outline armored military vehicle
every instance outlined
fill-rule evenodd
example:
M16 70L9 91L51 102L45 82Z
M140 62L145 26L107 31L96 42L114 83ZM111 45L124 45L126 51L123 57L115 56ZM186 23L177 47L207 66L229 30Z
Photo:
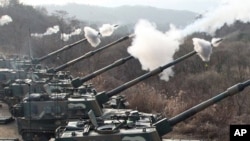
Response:
M49 54L39 58L31 60L25 59L11 59L7 60L4 58L0 60L0 66L5 67L10 67L16 70L13 70L9 68L4 68L0 69L1 94L1 98L6 101L9 105L10 107L12 106L22 99L27 92L28 86L26 85L32 85L32 87L30 87L32 93L33 92L44 92L43 89L42 85L49 82L53 77L53 82L50 82L49 85L55 85L59 87L65 85L70 85L70 81L73 77L67 72L63 72L59 71L57 73L53 74L47 73L47 70L43 69L39 63L44 60L48 58L58 54L63 51L71 48L74 46L79 44L87 40L86 38L85 38L71 44L65 46ZM26 78L32 79L33 83L29 84L28 84L24 82L28 79ZM58 80L59 78L61 82L56 83L55 79L56 80Z
M16 79L23 79L30 78L35 80L36 76L35 74L44 75L48 76L50 74L46 74L46 71L43 70L39 67L35 67L34 68L34 63L36 63L35 65L40 66L38 63L48 58L74 46L86 40L87 39L82 39L72 44L64 46L64 47L47 55L37 59L31 60L26 57L21 58L17 56L11 58L1 57L0 62L0 81L1 85L0 88L1 93L0 95L1 99L6 99L6 100L12 97L13 95L18 96L22 96L24 95L21 90L18 95L14 92L14 91L18 90L14 88L18 85L15 82ZM7 101L8 103L12 103L13 102ZM16 84L11 84L13 82ZM14 94L10 92L12 92L13 90ZM26 84L21 84L23 85L25 85ZM20 86L17 87L21 87L21 85Z
M115 115L124 115L127 111L131 112L133 110L125 109L119 109L103 108L103 104L109 101L111 97L116 95L128 88L148 78L161 72L165 69L193 55L197 54L196 50L189 53L177 59L172 62L160 67L141 76L114 89L108 92L102 92L97 94L91 95L72 95L69 98L67 94L63 95L65 99L62 99L61 96L57 95L52 99L50 94L48 96L40 94L32 94L21 103L15 106L14 113L17 121L19 132L25 140L30 140L35 135L41 137L47 136L48 137L53 136L53 131L60 123L61 125L66 124L66 119L74 119L81 118L83 119L88 118L88 112L91 110L96 117L100 117L104 119L111 119ZM149 120L153 123L160 120L162 116L152 114L150 117L154 117ZM49 123L48 127L44 124ZM44 107L39 105L46 105Z
M112 120L98 119L94 118L94 116L91 116L91 112L89 115L91 118L88 120L81 120L72 122L68 122L67 126L61 126L57 128L56 133L55 140L58 141L82 141L80 140L89 141L95 140L110 141L162 141L162 136L172 131L172 128L177 124L185 120L208 107L226 98L231 96L244 90L244 88L250 86L250 80L237 84L229 88L225 91L189 109L170 119L166 118L161 119L161 120L154 123L149 122L149 120L145 120L141 117L139 115L135 116L131 116L128 114L127 116L121 117L114 116Z
M54 136L54 132L56 128L60 125L66 125L67 121L71 120L80 119L84 119L88 118L87 114L88 110L86 108L87 106L92 107L96 114L98 112L97 117L101 117L105 119L109 119L114 115L123 115L127 112L132 113L134 112L130 109L115 109L109 108L103 109L97 106L96 107L88 106L93 104L96 105L94 97L86 96L87 97L80 96L82 97L73 96L73 97L66 93L54 93L49 95L47 94L39 94L34 93L25 98L23 102L15 106L15 111L13 111L15 117L17 122L18 130L24 140L29 140L36 135L40 138L49 138ZM151 118L150 120L158 121L159 116L154 114L149 114L138 112L138 113L145 116L150 116Z
M79 88L71 88L71 80L74 78L67 72L63 72L62 70L82 60L92 56L97 53L112 46L130 38L133 35L129 35L121 38L111 43L97 49L89 52L58 67L49 69L47 70L41 69L37 69L30 71L28 71L28 75L27 73L29 79L32 79L33 83L29 84L33 86L32 90L41 90L41 86L37 88L35 88L36 86L47 83L51 86L54 85L58 88L66 90L71 90L71 94L72 92L77 90L81 92L81 93L85 91L95 91L92 85L86 85L80 84L83 85ZM26 85L28 85L24 83L21 85L12 84L11 86L5 87L5 92L4 96L8 104L12 103L10 107L22 98L27 93L21 93L24 91L21 89L27 89L25 88L21 88ZM86 40L87 39L83 39L81 40L69 45L67 45L61 49L51 53L50 54L40 58L41 59L36 59L35 63L36 62L38 62L48 58L60 52L70 48ZM17 93L13 94L17 87L20 87L17 89L21 90ZM120 101L120 97L114 97L113 99L115 98L115 100ZM41 91L39 92L43 92L45 91ZM24 79L27 77L22 78ZM15 95L15 97L12 96ZM40 91L35 91L38 92Z
M24 69L30 66L31 64L31 60L25 55L20 55L14 54L12 55L7 55L9 56L1 55L0 58L0 68L16 69Z

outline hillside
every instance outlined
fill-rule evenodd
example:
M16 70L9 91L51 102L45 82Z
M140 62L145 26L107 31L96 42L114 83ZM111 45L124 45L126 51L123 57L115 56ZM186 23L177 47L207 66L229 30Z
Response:
M178 26L182 26L187 24L194 20L197 14L193 12L187 11L170 10L166 9L161 9L152 7L138 6L124 6L112 8L103 7L86 5L74 4L66 4L68 5L61 6L49 5L45 6L50 13L53 13L53 11L58 10L62 10L66 11L71 15L73 15L80 20L92 23L100 22L101 23L111 23L132 24L136 23L139 19L144 18L142 19L147 19L160 25L163 25L168 26L169 23L172 23Z
M215 33L217 37L227 37L220 47L214 49L210 62L203 62L198 56L194 56L174 66L174 74L168 82L160 80L157 75L142 82L121 93L126 96L131 108L146 112L156 112L168 117L173 117L186 109L222 92L227 88L237 83L249 79L250 71L250 62L249 58L250 54L250 23L245 23L237 22L230 26L225 25ZM49 27L56 25L60 25L60 32L71 32L73 28L83 28L87 25L94 25L98 22L117 22L131 24L136 21L138 17L147 18L162 25L166 26L171 20L175 20L176 24L180 26L192 21L195 14L187 11L171 11L149 7L125 7L107 9L102 7L78 6L71 8L78 14L77 18L67 17L62 15L49 15L44 8L35 8L17 3L13 3L6 7L0 7L0 13L9 15L13 20L13 22L0 27L0 49L1 53L10 54L28 54L30 47L34 58L43 56L63 46L77 41L83 38L83 34L72 37L68 42L63 42L60 38L60 33L46 36L42 38L34 38L30 37L30 33L43 33ZM234 96L215 105L176 126L171 134L166 135L169 138L192 138L196 139L229 141L229 124L250 124L250 97L249 88L244 90L240 95ZM65 69L74 75L74 77L83 76L106 66L121 58L128 56L127 47L131 45L131 39L115 45L113 47L106 50ZM96 88L98 92L110 90L147 72L141 70L141 66L138 60L135 59L120 66L108 71L97 77L89 81ZM42 63L50 67L56 67L70 60L74 59L87 52L98 48L93 48L86 42L75 47ZM211 37L203 33L195 33L186 39L174 56L175 59L193 50L193 45L192 38L195 37L211 40ZM127 35L124 31L123 27L119 27L113 36L103 38L100 47ZM82 16L86 19L79 20L78 16ZM60 7L66 11L68 7Z

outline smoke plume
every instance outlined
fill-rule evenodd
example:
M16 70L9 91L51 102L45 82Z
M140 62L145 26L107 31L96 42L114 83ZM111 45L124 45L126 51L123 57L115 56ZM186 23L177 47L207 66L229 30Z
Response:
M192 34L196 32L204 32L213 36L215 35L216 30L220 28L225 25L231 26L236 20L241 22L246 23L250 21L250 1L246 0L242 0L241 2L232 0L228 0L228 1L217 8L202 15L200 19L198 19L191 24L182 29L178 29L173 26L175 25L170 25L170 29L165 34L157 30L154 24L144 20L140 20L135 27L135 37L133 40L132 44L128 49L129 53L140 61L143 70L152 70L169 62L173 60L173 56L175 51L179 49L179 45L183 43L183 41L187 36ZM203 61L209 61L212 50L212 46L215 47L219 45L218 40L221 40L216 38L209 42L201 39L195 38L193 40L194 48ZM170 67L161 74L161 79L168 80L169 76L173 76L173 72Z
M91 45L91 46L95 47L99 45L101 41L100 38L101 37L111 36L116 28L117 28L118 25L115 25L106 24L102 25L99 29L99 31L96 31L95 29L88 27L86 27L84 28L85 36L88 41Z
M59 31L59 27L60 26L56 25L55 26L47 28L46 32L44 33L31 33L32 38L33 37L42 38L43 36L50 35L57 33Z
M9 23L13 21L11 17L7 15L3 15L0 19L0 25L2 26Z
M202 15L202 17L194 22L194 23L186 27L183 31L183 35L186 36L191 34L195 32L205 32L211 35L214 35L216 30L219 29L226 24L227 25L229 26L233 24L236 20L241 22L246 23L250 21L250 14L249 16L250 10L250 1L248 0L234 1L236 0L227 0L227 1L217 8L206 13L207 14Z
M140 61L143 70L152 70L162 65L164 65L173 60L172 56L178 48L179 44L179 42L168 35L157 30L153 23L148 23L150 22L143 20L141 20L136 24L135 29L135 37L133 40L132 44L128 49L129 53ZM161 74L161 78L167 81L170 78L168 77L173 75L173 73L172 69L167 69ZM174 33L171 29L170 32Z
M210 58L212 52L212 48L211 43L205 40L197 38L193 38L192 40L193 40L194 49L201 58L203 61L207 62L211 59Z
M61 34L61 39L64 41L68 41L72 36L81 34L82 30L79 28L77 29L72 32L68 34L64 33Z
M94 29L89 27L84 27L85 36L88 41L91 45L91 46L95 47L99 45L101 41L100 38L100 33Z
M99 28L99 31L100 33L103 37L112 35L112 34L117 27L117 25L105 24L103 24L102 27Z
M210 57L212 53L212 48L214 47L218 47L222 40L221 38L212 38L211 42L207 41L203 39L198 38L194 38L192 39L193 41L194 49L203 61L208 62L210 59Z

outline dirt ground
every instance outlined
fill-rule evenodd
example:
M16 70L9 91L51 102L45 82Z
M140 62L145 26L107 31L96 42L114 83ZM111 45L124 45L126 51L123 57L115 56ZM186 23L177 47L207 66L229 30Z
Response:
M5 125L0 125L0 138L17 138L21 141L21 137L18 133L16 125L16 123L14 122L10 123L9 123Z
M18 141L23 141L21 140L21 136L18 133L17 126L15 122L16 121L12 121L11 123L4 124L0 124L0 139L3 138L10 138L14 139L17 138L20 140ZM0 117L6 116L10 116L11 114L9 113L8 106L4 103L1 101L0 102Z

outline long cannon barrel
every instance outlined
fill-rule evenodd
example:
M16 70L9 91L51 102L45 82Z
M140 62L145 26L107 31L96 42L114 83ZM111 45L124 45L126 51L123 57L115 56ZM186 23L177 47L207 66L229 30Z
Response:
M184 60L196 54L196 51L193 51L189 53L169 63L163 66L160 66L160 67L153 70L139 77L137 77L137 78L122 85L106 93L109 97L111 97L127 89L128 88L129 88L134 85L150 77L160 73L164 70Z
M87 53L82 56L79 57L64 64L54 69L51 69L47 72L51 73L55 73L64 69L82 60L92 56L97 53L114 45L119 43L132 37L133 37L133 35L130 35L123 37L111 43L104 46L93 51L91 51Z
M165 65L155 69L145 74L130 81L112 90L107 92L103 92L99 94L98 94L96 98L99 103L102 104L106 103L109 99L110 98L115 95L123 91L140 82L154 75L158 74L169 67L170 67L196 54L197 52L195 51L193 51L189 53L169 63Z
M72 48L72 47L81 43L87 40L85 37L84 39L82 39L78 41L68 45L66 45L63 47L53 52L49 53L49 54L44 56L37 59L34 59L33 61L34 63L38 63L48 58L61 52L68 49Z
M226 98L242 91L247 87L250 86L250 80L248 80L242 83L239 83L229 88L225 91L221 93L216 96L212 97L212 98L205 101L191 108L176 116L170 119L165 118L155 123L154 125L156 128L159 135L162 136L172 131L172 127L176 125L178 123L185 120L190 117L201 111L210 106Z
M80 86L85 82L96 77L97 76L115 67L123 64L129 60L134 58L132 57L134 56L129 56L125 58L122 58L107 66L92 73L81 78L78 77L73 80L72 79L71 85L72 83L72 86L76 88Z

